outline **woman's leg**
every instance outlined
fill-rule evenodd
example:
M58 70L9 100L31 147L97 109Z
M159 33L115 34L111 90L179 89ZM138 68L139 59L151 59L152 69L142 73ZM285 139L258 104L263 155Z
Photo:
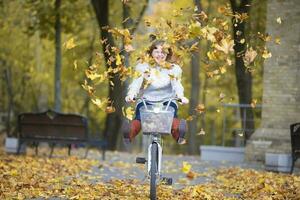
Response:
M183 139L185 134L185 130L184 129L186 128L185 121L183 120L178 119L177 113L178 109L177 105L173 102L172 103L171 101L170 106L174 108L174 116L171 131L172 137L177 141L175 142L183 141L179 138Z
M130 142L137 136L141 129L141 123L140 108L144 106L142 101L136 105L135 113L135 117L130 123L126 130L122 131L124 132L124 138L127 139L125 138L129 139ZM145 104L149 105L151 104L147 103Z

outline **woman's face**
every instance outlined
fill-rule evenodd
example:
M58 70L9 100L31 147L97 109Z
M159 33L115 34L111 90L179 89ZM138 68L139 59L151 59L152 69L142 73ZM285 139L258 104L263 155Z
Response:
M155 49L153 50L151 56L152 54L152 56L156 62L157 63L159 64L165 61L167 57L167 53L163 51L163 46L161 45L157 45Z

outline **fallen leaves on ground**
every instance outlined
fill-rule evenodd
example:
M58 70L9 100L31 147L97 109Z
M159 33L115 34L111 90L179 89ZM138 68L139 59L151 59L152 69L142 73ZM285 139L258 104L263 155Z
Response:
M93 166L102 166L100 162L94 160L82 159L75 157L51 158L43 157L7 155L0 152L0 199L22 199L41 198L84 199L149 199L149 185L147 181L143 182L134 179L128 180L121 180L113 179L108 182L100 182L99 177L89 174ZM194 170L191 172L192 164L185 162L183 165L182 172L178 171L176 173L185 173L187 178L180 178L178 182L192 183L191 181L199 177L210 177L210 181L202 184L187 186L181 189L175 189L169 186L159 184L157 191L158 199L181 199L185 200L192 199L210 199L214 200L225 199L229 200L240 199L250 200L255 199L300 199L300 178L299 176L237 168L228 168L213 170L212 173L199 173ZM127 168L126 164L116 161L114 167ZM93 178L97 179L97 182L91 182ZM175 165L171 161L168 165Z

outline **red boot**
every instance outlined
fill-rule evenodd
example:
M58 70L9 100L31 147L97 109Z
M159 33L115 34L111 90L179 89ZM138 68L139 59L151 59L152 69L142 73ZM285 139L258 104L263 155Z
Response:
M141 122L138 120L133 120L129 123L127 119L126 122L125 120L122 127L124 139L129 139L130 142L134 139L136 135L140 132L141 128Z
M177 118L174 118L173 121L171 131L171 133L173 137L176 141L176 142L180 144L184 144L185 142L184 135L185 137L186 127L186 122L185 120L181 120Z

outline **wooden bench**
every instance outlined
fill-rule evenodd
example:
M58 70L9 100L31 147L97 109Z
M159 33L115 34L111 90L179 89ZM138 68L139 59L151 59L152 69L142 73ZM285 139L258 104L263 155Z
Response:
M290 173L293 173L294 165L297 159L300 158L300 123L296 123L291 125L290 126L291 139L292 155L292 164Z
M69 149L68 151L68 155L72 154L71 153L71 144L83 144L87 146L85 157L87 156L89 151L91 147L96 147L101 148L102 152L102 159L105 160L105 155L106 141L102 140L97 140L89 138L88 123L87 119L83 116L72 114L66 114L60 113L50 110L40 113L23 113L18 116L19 139L19 143L17 153L20 153L21 145L28 142L35 144L36 148L36 154L38 154L38 146L40 142L45 142L49 143L51 148L50 157L52 156L55 144L61 144L68 145Z

